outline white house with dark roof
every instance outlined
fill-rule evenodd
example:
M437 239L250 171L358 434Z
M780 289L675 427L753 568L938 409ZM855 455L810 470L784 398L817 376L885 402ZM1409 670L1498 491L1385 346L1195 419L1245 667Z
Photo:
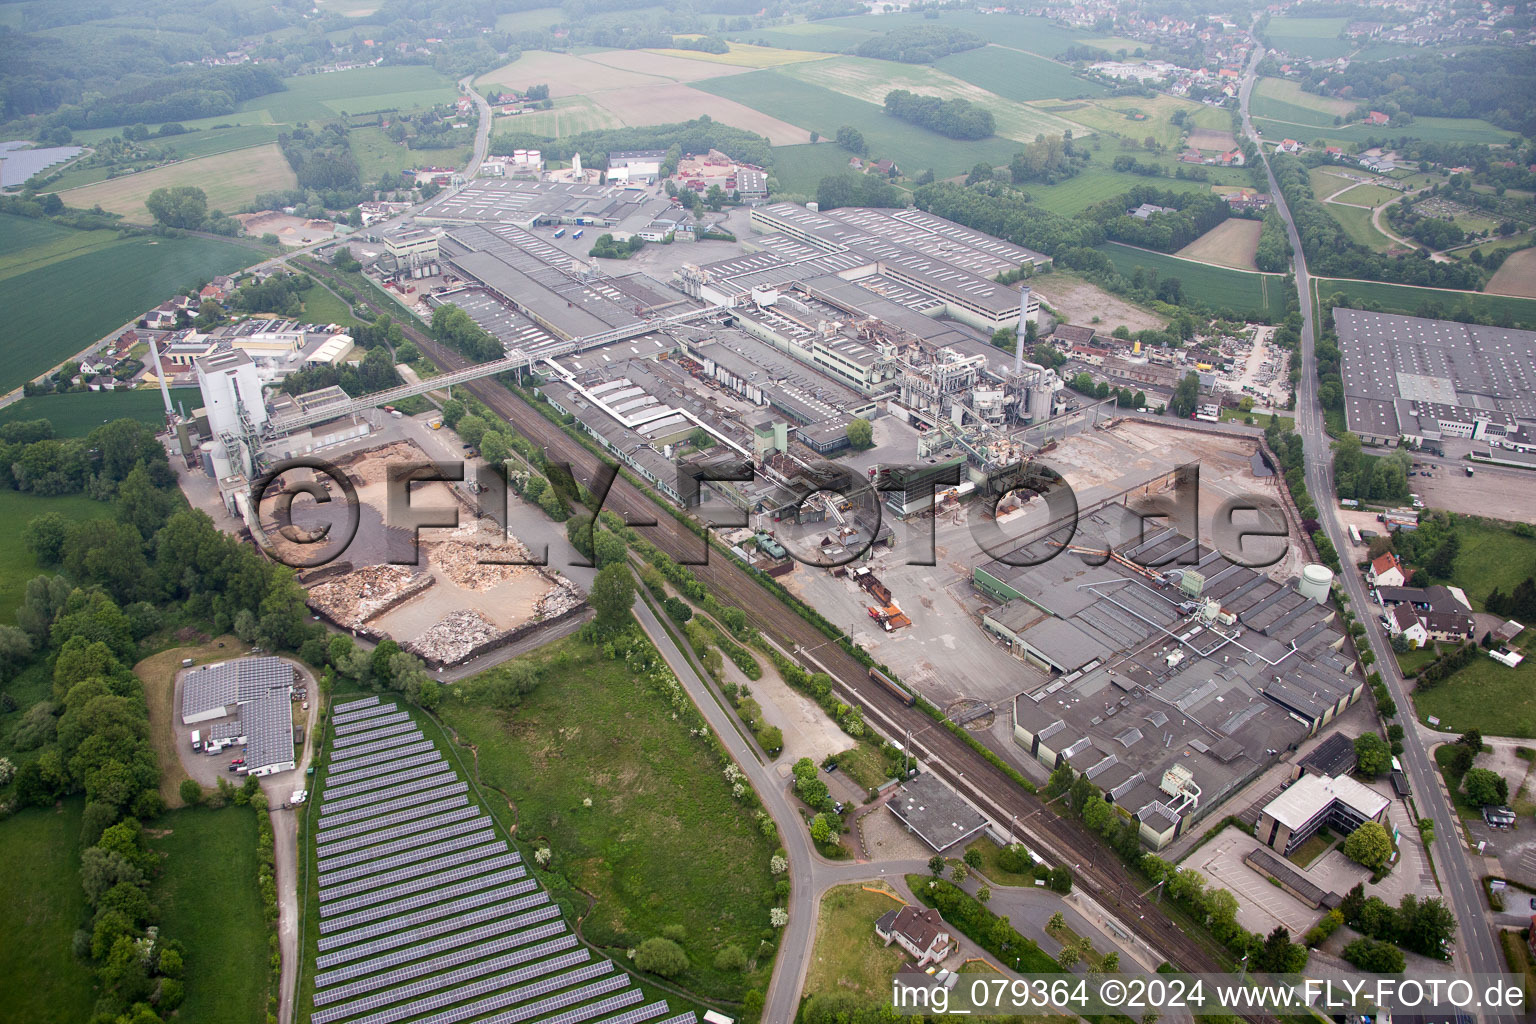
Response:
M919 909L909 905L889 912L877 920L874 927L876 934L888 946L894 942L915 959L919 967L944 960L955 940L936 909Z

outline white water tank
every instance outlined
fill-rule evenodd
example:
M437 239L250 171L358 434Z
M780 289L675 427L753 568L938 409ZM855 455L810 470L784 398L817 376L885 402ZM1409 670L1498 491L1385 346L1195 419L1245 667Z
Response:
M1334 574L1328 567L1317 563L1311 563L1304 566L1298 586L1298 591L1319 605L1328 599Z

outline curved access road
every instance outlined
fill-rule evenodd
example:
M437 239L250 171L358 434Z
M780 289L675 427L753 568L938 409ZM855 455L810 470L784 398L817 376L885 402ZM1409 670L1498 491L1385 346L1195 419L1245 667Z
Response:
M1402 762L1408 774L1418 809L1437 823L1432 851L1443 894L1459 926L1454 956L1460 967L1477 974L1497 974L1505 970L1495 928L1491 926L1468 854L1458 838L1457 819L1441 787L1439 774L1421 732L1411 728L1405 735ZM1314 314L1309 274L1296 226L1261 145L1260 150L1273 200L1286 226L1294 254L1294 268L1302 318L1302 368L1295 423L1305 442L1305 480L1316 502L1323 531L1338 551L1348 550L1335 501L1330 450L1318 393ZM1340 583L1367 630L1366 638L1387 689L1403 714L1412 714L1408 688L1359 574L1346 566ZM1258 145L1260 141L1250 121L1249 102L1264 49L1256 46L1239 93L1244 134ZM1515 1020L1514 1015L1485 1014L1485 1020Z

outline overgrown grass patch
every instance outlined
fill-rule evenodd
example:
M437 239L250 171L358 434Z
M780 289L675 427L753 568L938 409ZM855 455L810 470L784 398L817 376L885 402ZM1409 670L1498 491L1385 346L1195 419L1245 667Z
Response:
M155 823L149 846L161 856L163 868L151 895L161 911L161 933L185 945L185 1000L178 1014L181 1020L264 1023L270 974L268 967L268 936L258 883L257 822L253 808L230 805L222 809L190 808L169 812Z
M886 913L903 905L902 901L883 892L871 892L859 883L833 887L822 897L814 944L803 989L805 997L834 992L851 991L863 997L872 1005L888 998L891 978L905 960L905 955L898 946L886 947L874 932L874 923Z
M6 941L0 944L0 1003L7 1019L18 1021L84 1021L90 1016L95 997L95 977L89 966L72 956L73 931L86 924L87 907L79 873L83 797L64 801L58 808L26 809L0 824L0 903L10 924Z
M440 713L445 724L476 750L481 782L507 795L515 809L518 840L553 850L551 866L596 900L581 925L587 939L621 953L672 924L684 926L691 967L679 982L702 995L738 1001L748 987L765 984L771 964L765 960L749 973L715 971L713 960L720 947L736 945L751 957L768 928L774 888L767 864L775 849L745 805L733 798L715 754L674 718L666 699L590 645L569 637L528 656L544 668L544 681L510 714L450 696Z

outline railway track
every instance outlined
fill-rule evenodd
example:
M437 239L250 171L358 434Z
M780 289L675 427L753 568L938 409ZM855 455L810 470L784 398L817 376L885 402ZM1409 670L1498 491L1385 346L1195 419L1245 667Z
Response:
M916 708L909 708L870 682L864 666L782 602L772 598L749 575L716 551L706 564L691 565L692 571L711 592L742 609L754 627L775 639L783 648L801 652L832 677L846 699L857 704L891 736L908 734L929 769L985 806L997 820L1028 822L1019 831L1032 845L1073 868L1075 880L1151 949L1185 972L1218 973L1228 969L1206 948L1186 935L1155 902L1144 897L1116 855L1077 821L1057 815L1040 798L1024 790L960 738ZM577 480L590 483L598 462L592 452L492 378L461 385L524 436L546 448L550 461L568 463ZM703 540L658 508L649 497L620 475L615 480L604 504L633 525L647 530L646 540L679 561L696 561L705 546ZM401 329L440 370L450 371L470 365L470 361L404 322ZM1254 1013L1247 1018L1261 1024L1272 1024L1274 1018Z

